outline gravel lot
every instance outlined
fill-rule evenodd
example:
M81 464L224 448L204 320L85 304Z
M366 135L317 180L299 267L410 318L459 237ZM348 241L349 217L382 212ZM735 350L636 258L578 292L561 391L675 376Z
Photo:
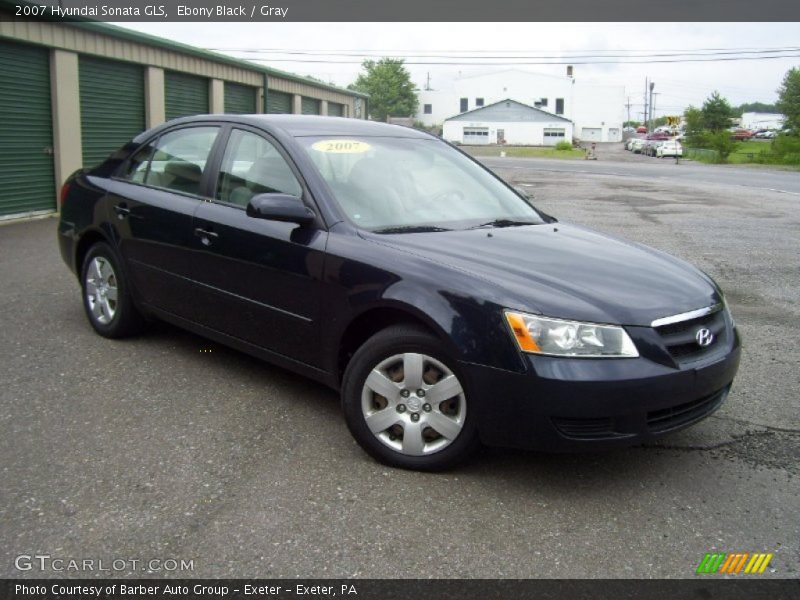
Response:
M768 576L797 578L800 559L800 352L794 344L800 337L800 197L721 183L683 182L678 174L648 178L532 170L519 161L497 171L514 182L530 184L542 209L560 218L647 243L696 263L724 286L744 340L743 364L728 402L715 416L658 444L597 454L561 455L487 449L457 472L435 475L390 470L373 462L353 443L340 416L337 395L320 385L163 324L135 339L111 342L95 335L83 316L77 283L58 257L53 219L0 226L0 365L0 577L53 576L60 573L15 570L16 555L43 553L62 558L193 559L194 572L154 572L126 568L117 575L227 577L691 577L705 551L775 552Z

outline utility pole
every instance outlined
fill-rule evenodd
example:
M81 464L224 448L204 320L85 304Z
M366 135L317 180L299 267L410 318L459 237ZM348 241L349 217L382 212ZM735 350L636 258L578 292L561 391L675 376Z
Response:
M653 100L651 112L652 119L655 124L656 119L657 119L656 115L657 97L660 93L655 93L654 91L653 96Z
M647 119L648 115L648 78L646 77L645 81L644 104L643 124L646 128L648 121Z
M626 106L627 110L627 120L629 124L630 122L630 109L631 107L630 96L627 97L627 102Z
M648 132L650 133L652 129L653 111L653 96L654 82L650 81L649 83L650 101L649 100L650 110L648 126Z
M430 85L430 72L427 73L426 88L425 86L426 91L430 91L431 90Z

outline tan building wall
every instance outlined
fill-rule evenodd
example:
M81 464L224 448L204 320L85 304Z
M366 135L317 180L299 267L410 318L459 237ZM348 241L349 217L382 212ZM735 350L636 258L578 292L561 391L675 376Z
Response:
M70 174L82 166L82 149L78 65L78 54L56 49L51 51L50 62L50 79L53 126L53 154L56 196L58 194L62 184Z

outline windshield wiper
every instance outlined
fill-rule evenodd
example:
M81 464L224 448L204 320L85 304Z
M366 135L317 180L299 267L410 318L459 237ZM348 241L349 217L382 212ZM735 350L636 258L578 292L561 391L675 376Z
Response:
M529 225L541 224L537 222L500 218L470 227L467 229L477 229L485 227L505 227Z
M451 229L444 228L436 226L396 226L375 230L372 232L382 234L397 233L413 233L436 232L451 231Z

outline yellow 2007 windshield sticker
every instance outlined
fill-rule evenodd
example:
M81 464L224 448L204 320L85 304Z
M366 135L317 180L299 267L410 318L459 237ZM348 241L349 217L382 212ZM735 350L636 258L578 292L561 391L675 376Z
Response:
M371 147L368 143L361 141L349 139L333 139L329 140L322 140L317 142L312 145L312 149L321 152L329 153L350 154L362 153L368 151Z

